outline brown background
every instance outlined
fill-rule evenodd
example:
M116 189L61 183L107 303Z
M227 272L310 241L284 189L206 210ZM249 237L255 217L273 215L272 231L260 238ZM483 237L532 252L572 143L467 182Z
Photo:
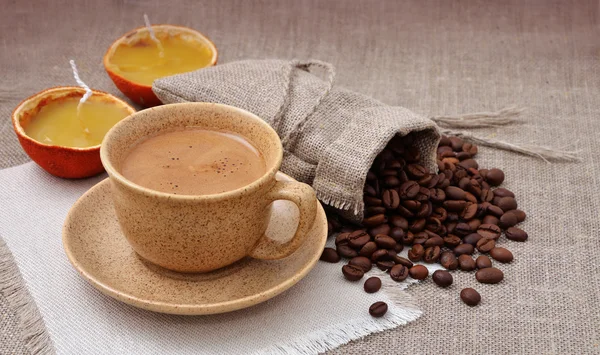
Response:
M584 164L548 164L510 153L481 148L480 162L483 167L502 167L507 173L507 187L516 192L520 204L530 215L523 227L530 232L530 242L508 244L517 258L514 263L502 267L507 277L501 285L477 285L472 274L457 274L453 288L443 291L428 281L409 289L426 314L417 321L401 328L373 335L339 348L334 353L600 353L600 277L598 273L600 221L599 169L600 95L600 52L599 5L597 1L269 1L63 1L41 2L0 0L0 139L0 168L27 162L10 126L10 112L23 98L50 86L73 85L68 59L76 59L82 77L91 87L119 94L102 68L102 56L112 41L130 29L143 24L143 13L148 13L152 22L186 25L204 32L218 45L221 63L248 58L315 58L333 63L338 69L337 83L393 105L401 105L427 116L498 109L511 104L527 107L522 125L500 129L479 130L479 135L494 135L510 141L552 145L581 151ZM0 342L17 353L22 351L14 311L7 308L0 293ZM457 298L461 287L475 286L484 297L481 305L471 310Z

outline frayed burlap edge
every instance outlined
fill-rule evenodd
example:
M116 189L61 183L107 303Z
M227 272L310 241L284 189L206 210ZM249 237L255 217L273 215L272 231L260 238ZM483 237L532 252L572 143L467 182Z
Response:
M33 299L29 293L26 287L13 257L10 251L2 238L0 238L0 292L7 300L10 308L14 311L18 319L18 325L21 332L20 336L26 348L30 354L55 354L55 349L48 333L42 317Z

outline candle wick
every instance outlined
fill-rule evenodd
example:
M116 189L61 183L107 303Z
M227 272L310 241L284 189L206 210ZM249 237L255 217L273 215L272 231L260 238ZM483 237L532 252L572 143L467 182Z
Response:
M90 96L92 96L92 91L89 86L84 83L79 76L78 70L74 60L71 59L69 62L73 71L73 75L75 80L79 86L85 89L85 93L78 103L77 108L77 116L79 120L82 129L86 135L89 134L89 130L84 124L80 114L81 110L81 106L85 103Z
M162 58L164 57L164 49L161 42L157 38L153 29L150 23L149 18L147 14L144 14L144 21L147 28L150 34L151 39L156 43L159 50L159 57Z

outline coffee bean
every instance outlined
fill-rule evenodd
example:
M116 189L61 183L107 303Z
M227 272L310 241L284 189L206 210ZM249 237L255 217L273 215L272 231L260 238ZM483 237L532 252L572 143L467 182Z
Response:
M507 229L517 224L518 222L516 215L512 213L505 213L500 217L498 226L502 228L503 229Z
M461 239L458 236L451 234L443 238L444 242L445 245L450 248L453 248L457 246L462 243Z
M419 179L418 182L419 185L425 187L430 188L429 185L434 176L430 175L431 174L426 174L426 175Z
M449 146L451 145L451 141L448 136L442 136L440 142L439 141L438 146L442 147L443 146Z
M385 169L380 172L380 175L384 177L391 176L397 177L398 175L398 174L397 170L393 169Z
M433 211L431 217L436 218L441 222L444 222L447 218L447 211L442 207L436 207Z
M353 248L355 249L359 249L363 247L366 243L370 241L371 239L370 235L366 232L362 230L359 230L352 233L348 236L348 245Z
M459 236L465 236L471 233L472 233L471 227L466 223L462 222L460 223L458 223L454 229L454 233L458 235Z
M461 200L447 200L443 202L443 204L444 208L448 211L457 212L461 212L467 205L467 201Z
M399 191L398 191L402 199L412 199L416 197L419 192L420 188L420 184L419 186L417 182L411 180L404 183L400 186Z
M409 226L409 230L414 233L416 233L422 231L425 227L426 223L426 219L422 218L421 218L413 221Z
M401 228L405 230L408 229L408 221L403 217L399 215L393 215L389 217L389 222L393 227L397 227Z
M380 250L376 250L371 256L371 260L375 262L377 261L381 261L388 260L390 259L388 251L385 249L378 249Z
M438 286L443 287L449 287L453 282L453 278L451 274L447 271L443 270L436 270L432 275L432 279Z
M364 284L364 288L365 292L370 293L374 293L380 290L382 285L381 279L377 277L371 277L366 280Z
M377 196L377 192L375 188L370 185L365 185L364 190L364 194L368 196L375 197Z
M436 232L439 231L442 225L442 223L438 218L434 217L429 217L427 220L425 227L426 231Z
M386 212L386 208L382 206L369 206L371 207L366 207L364 211L365 216L371 216L384 213Z
M403 201L402 202L402 206L414 212L415 211L417 211L421 206L421 202L414 200L405 200Z
M501 282L504 276L502 271L494 267L487 267L489 268L484 268L477 271L475 275L477 280L481 283L491 284L495 284Z
M336 249L339 255L345 258L352 258L358 255L357 251L353 249L348 245L337 245Z
M446 196L445 191L439 188L435 188L430 190L430 199L434 202L438 203L443 202L446 198Z
M416 245L417 244L424 244L429 238L428 234L425 232L419 232L414 235L414 238L412 243Z
M413 263L408 259L396 255L392 260L397 264L403 265L407 267L407 268L411 268L413 265Z
M460 161L468 159L472 158L471 157L471 155L467 152L460 152L456 153L456 158L460 160Z
M515 197L514 193L507 189L503 188L498 188L494 190L493 191L495 196L498 197Z
M455 247L453 251L456 256L466 254L470 255L473 254L474 250L474 249L473 245L465 243L464 243Z
M476 145L469 143L464 143L462 149L465 152L469 153L470 156L475 156L478 152L478 148Z
M499 201L495 204L499 207L504 211L507 211L517 209L517 204L516 200L512 197L503 197L499 199Z
M388 209L394 210L395 209L399 206L400 200L400 199L399 195L397 191L392 189L389 189L384 191L382 196L383 206Z
M482 238L476 243L476 247L479 252L483 253L487 253L491 251L495 246L495 241L492 239Z
M356 266L361 268L365 273L371 270L372 266L372 263L370 259L366 257L362 256L358 256L353 258L347 263L350 265Z
M508 249L500 247L494 247L490 252L490 256L494 259L498 261L503 263L507 263L511 262L514 258L513 255Z
M417 212L416 215L417 218L425 218L430 216L432 212L433 206L432 208L432 203L429 201L427 201L423 203L422 202L421 206Z
M478 256L475 262L478 269L482 269L492 267L492 263L489 257L488 257L484 255L479 255L481 256Z
M388 309L388 305L384 302L380 301L372 304L369 308L369 314L373 317L378 318L384 316Z
M463 167L465 169L473 168L476 169L478 168L478 163L473 159L468 159L461 161L459 164L459 166ZM489 172L488 175L489 177Z
M391 228L388 224L384 223L384 224L379 225L369 229L368 232L368 234L372 237L373 237L379 234L389 235Z
M423 245L425 248L436 246L440 247L444 245L444 241L441 237L436 235L436 236L431 237L424 242Z
M381 235L376 235L374 240L378 247L385 249L394 249L396 244L395 240L389 236L379 234Z
M440 257L441 250L439 246L432 246L434 247L430 247L426 248L424 253L423 260L428 263L433 263L438 261Z
M485 224L489 224L498 225L499 221L500 220L496 217L491 215L487 215L483 218L482 223Z
M476 243L483 237L477 233L472 233L463 238L463 242L472 245L476 245Z
M380 215L376 215L368 217L363 219L362 224L365 226L369 227L373 227L377 226L386 222L386 218L384 214L378 214Z
M458 187L452 186L448 186L445 191L445 194L448 200L464 200L466 196L466 194L464 190Z
M402 241L405 235L405 231L401 228L397 227L393 227L395 228L392 228L389 234L389 236L393 238L397 243L402 243Z
M344 265L342 268L342 272L346 279L350 281L357 281L361 279L363 277L364 273L363 269L357 266L349 265Z
M470 306L474 306L478 305L481 300L481 296L480 295L477 291L472 288L466 288L461 291L460 296L460 297L464 303Z
M488 213L493 216L500 217L504 214L504 212L501 208L497 206L492 205L487 208L487 213Z
M477 204L478 202L478 200L476 196L469 192L466 192L465 195L465 200L473 204Z
M515 227L511 227L506 230L505 234L507 238L514 241L523 242L527 240L528 236L526 232L519 228Z
M430 196L430 191L428 188L422 187L421 187L419 191L419 192L415 198L417 200L421 202L426 202L429 200Z
M461 270L466 271L470 271L474 270L476 265L475 262L471 256L465 254L458 256L458 263Z
M481 220L477 219L472 219L467 222L467 223L472 231L476 231L482 223Z
M377 260L376 265L379 269L383 271L387 271L391 269L395 264L393 261L389 260L384 260L382 261L378 261Z
M427 168L419 164L409 164L406 170L409 176L416 179L419 179L423 177L427 174L429 173Z
M408 257L411 261L416 262L421 260L424 254L424 250L423 246L419 244L415 244L408 252Z
M336 263L340 261L341 259L336 250L332 248L324 248L324 249L320 258L321 261L323 261L331 263Z
M382 206L382 200L378 198L369 196L364 196L363 200L366 206Z
M519 223L524 221L526 218L526 214L524 211L517 209L513 210L508 211L508 213L512 213L516 216Z
M483 224L477 229L477 233L481 235L483 238L496 240L500 237L501 233L501 229L497 225L489 224Z
M376 243L371 241L367 243L360 249L358 255L370 258L374 252L378 249Z
M411 245L413 243L414 239L414 234L410 231L405 234L405 235L402 239L403 244L407 245Z
M389 188L393 188L399 186L401 183L398 177L394 176L386 176L384 179L384 186L388 187Z
M428 270L425 266L421 265L416 265L409 269L409 275L414 279L420 280L424 280L428 275Z
M485 179L487 175L487 173L490 171L487 169L479 169L479 173L482 177L483 178Z
M397 210L400 215L406 218L414 218L415 216L415 214L413 212L401 205L400 205Z
M466 207L461 213L461 218L466 219L464 220L469 220L475 217L476 217L478 210L478 205L475 203L469 203Z
M348 245L348 236L351 234L349 233L339 233L336 237L335 242L336 246L343 245Z
M453 218L448 218L446 224L447 232L452 234L453 233L454 233L455 228L458 223L456 222L452 222Z
M441 253L440 260L440 264L447 269L452 270L453 270L457 269L458 265L458 261L456 257L453 252L448 251L444 251L446 252Z
M470 178L466 177L464 177L460 179L458 183L458 187L464 190L466 190L470 183Z
M493 200L494 196L494 194L492 190L488 189L482 189L482 192L480 196L481 201L490 202Z
M489 170L486 176L486 180L490 185L495 186L501 185L505 178L505 175L503 171L499 169L494 168Z
M393 280L398 282L403 281L407 278L409 274L409 270L406 266L399 264L397 264L390 269L390 276Z
M455 151L461 151L462 148L464 143L463 140L457 137L451 137L449 138L451 145L452 149Z

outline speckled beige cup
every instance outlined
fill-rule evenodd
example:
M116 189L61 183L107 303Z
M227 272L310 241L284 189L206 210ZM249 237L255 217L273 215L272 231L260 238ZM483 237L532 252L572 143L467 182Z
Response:
M180 272L208 272L231 264L247 256L259 259L281 259L293 253L303 242L315 218L318 203L313 189L308 185L297 182L277 182L274 177L281 165L283 150L278 135L271 127L258 117L244 110L225 105L209 103L182 103L155 107L137 112L119 122L105 136L100 153L102 162L109 175L115 211L123 233L132 247L143 259L167 269ZM250 141L262 154L266 162L267 171L261 178L242 188L218 194L190 196L169 194L145 188L126 179L119 172L120 164L132 146L147 137L182 127L199 127L226 131L240 134ZM283 242L272 240L264 235L269 219L271 202L279 199L290 200L298 206L300 215L297 231L290 241Z

